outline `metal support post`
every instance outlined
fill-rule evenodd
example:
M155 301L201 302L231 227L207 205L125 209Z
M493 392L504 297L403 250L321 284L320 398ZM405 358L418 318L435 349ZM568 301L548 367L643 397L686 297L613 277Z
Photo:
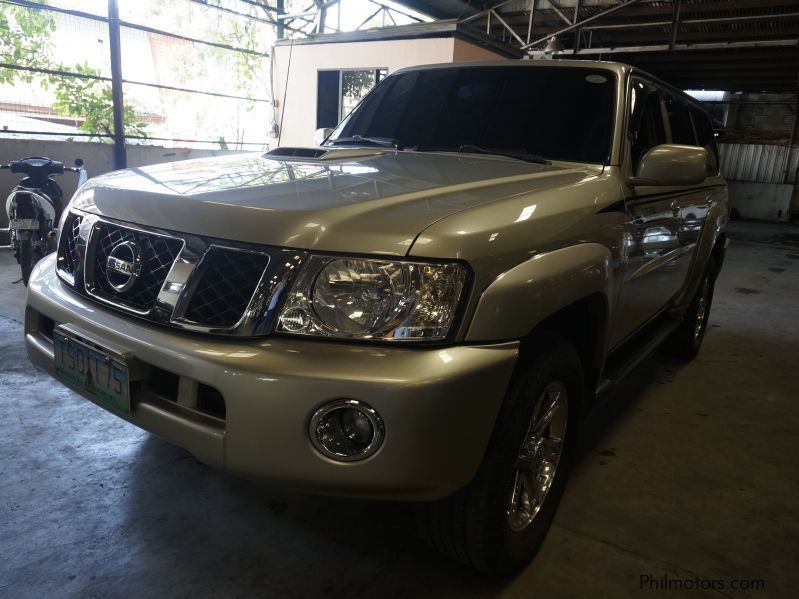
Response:
M121 59L120 25L119 20L118 0L108 0L109 30L113 113L114 165L116 169L122 169L127 167L125 140L124 111Z

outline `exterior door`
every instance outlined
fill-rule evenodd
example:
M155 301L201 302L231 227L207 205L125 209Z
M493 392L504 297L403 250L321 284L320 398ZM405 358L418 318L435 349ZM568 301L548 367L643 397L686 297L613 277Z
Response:
M611 343L615 344L623 340L665 308L685 283L691 260L691 246L685 234L682 217L684 209L693 203L692 191L681 188L638 186L624 199L627 221L624 236L623 256L625 261L623 278L618 301L618 318L613 330ZM670 134L663 96L656 87L641 79L633 79L631 83L628 128L628 159L631 174L636 172L641 159L651 148L670 141Z
M712 127L708 117L703 111L691 106L684 100L675 95L665 94L665 104L669 129L669 141L674 144L698 146L705 146L708 153L708 174L718 173L718 165ZM691 257L704 225L711 204L712 190L700 184L674 198L680 209L680 223L679 238L680 246ZM709 134L710 140L703 139Z

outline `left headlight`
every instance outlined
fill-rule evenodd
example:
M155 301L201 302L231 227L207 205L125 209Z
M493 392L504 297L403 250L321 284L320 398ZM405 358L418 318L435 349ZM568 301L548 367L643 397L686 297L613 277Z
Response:
M446 339L455 318L465 283L467 267L458 263L431 263L378 259L369 259L314 255L309 258L291 288L278 318L276 330L282 333L338 338L389 341L425 341Z

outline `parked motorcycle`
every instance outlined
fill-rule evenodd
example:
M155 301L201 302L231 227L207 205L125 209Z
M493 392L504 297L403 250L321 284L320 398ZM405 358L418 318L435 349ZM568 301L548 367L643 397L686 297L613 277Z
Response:
M6 169L25 176L8 197L5 205L9 223L7 231L10 236L10 246L20 266L22 276L21 280L26 287L33 267L40 258L56 249L56 230L64 205L63 192L52 176L62 174L66 171L78 173L80 186L86 179L87 173L80 158L74 161L75 167L66 167L63 163L44 157L30 157L0 165L0 169Z

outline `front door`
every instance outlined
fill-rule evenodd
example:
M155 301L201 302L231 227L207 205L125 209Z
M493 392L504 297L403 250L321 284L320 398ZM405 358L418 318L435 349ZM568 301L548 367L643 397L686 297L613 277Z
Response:
M624 236L624 273L618 301L617 320L613 329L611 342L615 344L623 340L665 308L684 285L690 265L692 244L687 243L682 217L684 208L693 203L692 191L679 188L638 186L629 192L625 205L627 221ZM657 88L643 80L634 79L631 83L629 130L629 157L631 172L635 172L641 159L651 148L669 141L663 97Z

